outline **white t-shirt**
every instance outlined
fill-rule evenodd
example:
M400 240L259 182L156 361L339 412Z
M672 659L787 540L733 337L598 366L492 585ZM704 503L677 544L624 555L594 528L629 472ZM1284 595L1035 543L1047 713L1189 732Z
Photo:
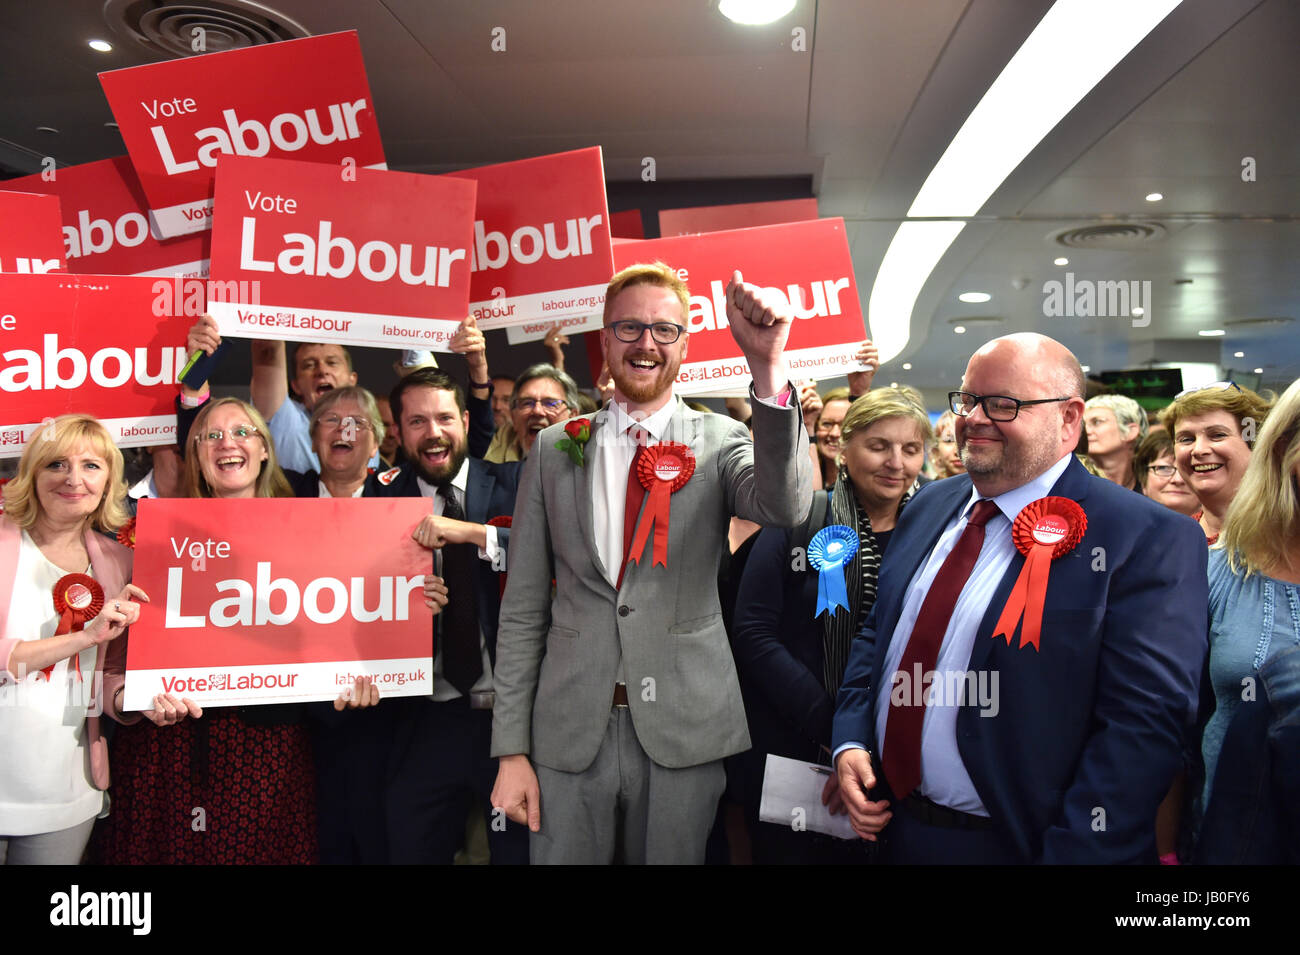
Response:
M69 828L99 814L104 796L91 783L84 721L95 678L96 648L90 647L78 654L81 681L66 658L56 663L48 679L39 670L18 681L10 677L0 688L0 835L11 836L39 834ZM53 586L67 573L49 561L24 530L21 541L7 623L4 637L31 640L54 636L59 621L53 606Z

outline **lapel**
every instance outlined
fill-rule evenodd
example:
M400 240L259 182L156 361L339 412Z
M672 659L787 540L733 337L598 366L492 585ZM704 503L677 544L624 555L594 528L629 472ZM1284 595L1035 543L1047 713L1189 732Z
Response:
M973 647L968 668L978 671L986 665L994 644L991 635L996 624L1025 563L1024 555L1017 550L1004 574L980 624ZM1056 496L1068 498L1083 506L1088 493L1090 482L1088 472L1072 454L1072 460L1050 491L1048 496ZM1018 640L1012 639L1012 646L1018 646ZM1054 566L1061 566L1055 561Z
M875 673L882 674L886 655L910 582L934 548L948 523L954 520L971 497L972 481L964 474L933 484L926 501L913 500L904 510L901 524L907 524L907 533L894 533L886 559L889 568L897 568L901 575L894 586L889 588L884 605L878 604ZM916 526L911 526L907 516L925 514ZM882 634L888 634L890 639L880 639Z
M606 571L595 546L593 523L594 495L594 465L587 451L594 451L597 436L602 429L609 426L610 414L603 408L592 417L591 434L584 451L584 464L580 469L562 452L554 452L561 468L568 468L573 473L574 505L583 545L590 555L600 577L606 579Z
M470 457L465 492L465 509L467 520L474 523L486 523L491 495L495 485L495 477L479 459Z

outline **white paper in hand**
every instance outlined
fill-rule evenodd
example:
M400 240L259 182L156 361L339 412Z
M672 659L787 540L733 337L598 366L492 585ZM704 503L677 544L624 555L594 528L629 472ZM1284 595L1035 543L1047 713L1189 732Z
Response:
M832 816L821 800L821 794L826 782L825 766L767 754L759 815L760 821L784 826L807 829L843 839L858 839L847 814Z

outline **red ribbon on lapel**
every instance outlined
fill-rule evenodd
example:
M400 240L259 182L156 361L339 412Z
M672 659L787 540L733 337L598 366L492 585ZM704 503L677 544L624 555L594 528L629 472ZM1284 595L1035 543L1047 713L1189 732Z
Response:
M136 517L132 517L128 521L118 532L116 536L118 543L134 550L136 542Z
M674 442L667 442L644 448L638 460L637 477L648 493L644 511L629 549L629 562L638 563L653 527L653 545L652 566L666 565L670 516L670 496L684 486L693 474L695 467L695 457L688 446Z
M53 589L53 606L60 619L54 635L63 635L82 630L87 622L99 614L104 604L104 592L98 583L86 574L67 574L57 581ZM69 667L75 670L80 680L80 669L75 662L77 654L73 654L69 659ZM48 681L56 664L52 664L41 671Z
M1037 652L1039 648L1042 616L1051 563L1055 559L1074 549L1086 531L1087 521L1085 512L1075 501L1061 497L1047 497L1031 503L1020 512L1012 526L1013 541L1018 549L1027 559L993 631L993 640L1003 636L1010 646L1017 624L1021 625L1020 649L1031 645Z

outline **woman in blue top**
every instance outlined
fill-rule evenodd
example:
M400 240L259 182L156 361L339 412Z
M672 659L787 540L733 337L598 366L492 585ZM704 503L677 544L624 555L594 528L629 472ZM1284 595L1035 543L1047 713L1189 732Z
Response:
M1211 627L1210 632L1209 674L1216 708L1204 731L1201 745L1206 781L1200 797L1204 815L1198 852L1200 862L1300 862L1300 384L1297 380L1285 391L1262 426L1242 484L1225 518L1219 547L1212 550L1209 566Z

